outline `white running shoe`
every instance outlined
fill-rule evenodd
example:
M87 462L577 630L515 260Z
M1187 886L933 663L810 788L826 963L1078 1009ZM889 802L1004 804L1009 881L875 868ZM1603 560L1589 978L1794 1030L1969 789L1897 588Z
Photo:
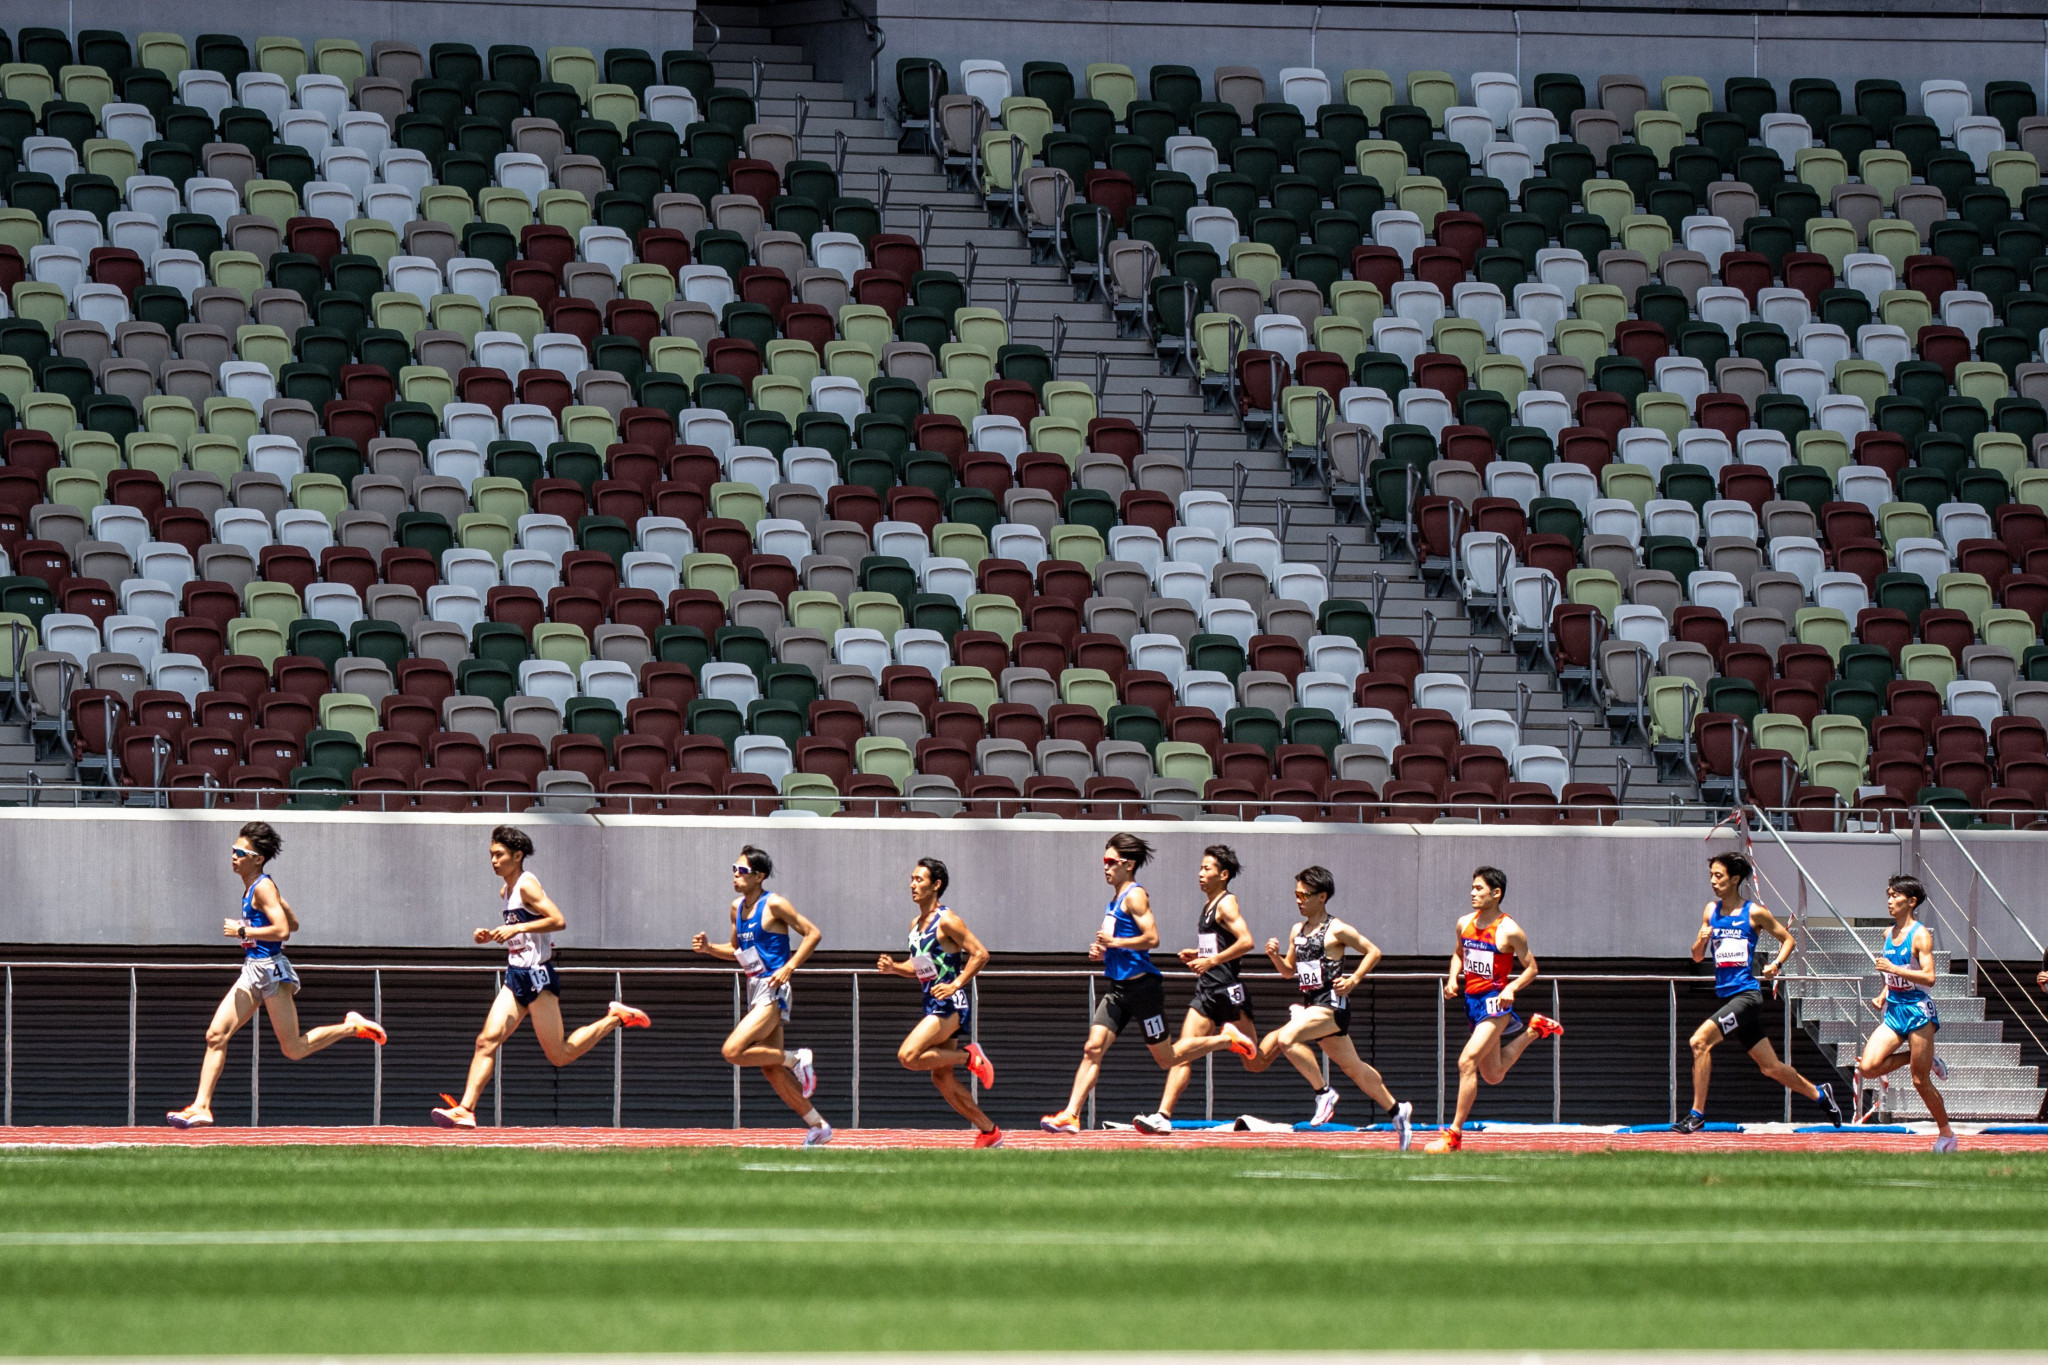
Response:
M810 1098L816 1089L817 1079L813 1062L813 1053L810 1048L796 1049L796 1065L792 1069L801 1087L801 1092L804 1098Z
M1151 1113L1138 1115L1133 1120L1133 1126L1137 1131L1153 1135L1163 1135L1172 1133L1172 1121L1162 1113L1156 1111Z
M1937 1053L1932 1060L1932 1075L1938 1081L1946 1081L1948 1073L1948 1069L1945 1063Z
M1399 1151L1406 1152L1410 1150L1413 1136L1412 1115L1412 1102L1403 1101L1398 1103L1394 1112L1393 1121Z
M1321 1126L1329 1122L1337 1106L1338 1096L1334 1087L1327 1087L1316 1094L1314 1113L1310 1123L1315 1126Z
M1957 1139L1953 1134L1937 1136L1932 1149L1936 1154L1953 1153L1959 1151Z
M808 1128L802 1145L806 1147L827 1145L834 1137L834 1129L827 1123L822 1123L817 1126Z

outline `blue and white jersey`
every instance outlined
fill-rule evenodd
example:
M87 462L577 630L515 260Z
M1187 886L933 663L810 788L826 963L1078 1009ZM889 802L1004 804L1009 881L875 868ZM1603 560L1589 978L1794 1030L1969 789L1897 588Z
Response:
M1908 922L1903 942L1894 942L1891 930L1886 931L1882 954L1887 962L1903 968L1912 968L1916 966L1913 944L1914 938L1921 926L1918 920ZM1888 1002L1901 1004L1928 1002L1931 998L1929 992L1917 983L1887 971L1882 974Z
M1128 980L1147 975L1159 975L1159 970L1146 952L1121 948L1107 948L1104 952L1104 973L1110 980ZM1139 886L1134 882L1110 900L1106 909L1102 927L1112 938L1127 939L1139 936L1140 928L1126 908L1127 898Z
M254 891L265 882L275 883L268 873L263 873L247 887L241 900L240 919L252 929L268 928L272 922L268 915L256 906ZM283 942L268 940L245 940L245 960L282 958L284 949Z
M790 961L793 953L788 932L771 932L762 928L769 893L763 892L750 908L743 905L736 923L735 944L737 962L750 977L762 977L772 974Z
M1762 985L1754 974L1753 963L1758 937L1752 922L1753 901L1745 900L1735 912L1723 914L1717 902L1708 906L1710 939L1717 997L1724 998L1750 992L1762 992Z

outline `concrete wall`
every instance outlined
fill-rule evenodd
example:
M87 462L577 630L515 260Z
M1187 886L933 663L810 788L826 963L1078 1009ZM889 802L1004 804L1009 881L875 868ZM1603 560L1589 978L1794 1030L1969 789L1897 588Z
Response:
M1109 824L838 819L813 823L648 817L522 817L539 849L531 865L570 918L564 945L625 950L686 948L694 931L723 932L732 858L746 841L768 848L778 863L773 884L822 926L831 949L896 948L910 913L904 886L917 856L943 857L955 876L948 898L995 950L1068 953L1086 946L1106 898L1098 859ZM1292 874L1311 862L1331 867L1339 884L1337 907L1392 954L1444 953L1476 864L1495 863L1510 874L1509 908L1527 925L1539 956L1668 958L1685 952L1704 893L1704 859L1733 838L1692 828L1499 832L1475 827L1181 825L1135 825L1160 851L1144 877L1161 911L1166 948L1192 947L1193 871L1206 843L1231 842L1246 865L1238 890L1258 935L1278 934L1292 920ZM226 859L241 812L99 812L0 809L0 943L104 945L198 944L212 941L240 894ZM303 922L300 946L458 947L498 913L486 852L490 816L274 814L287 846L274 872ZM1883 879L1911 861L1909 839L1874 836L1801 836L1793 842L1813 876L1846 914L1881 915ZM1969 837L1987 872L2038 922L2039 835ZM1987 953L2012 959L2038 953L1987 893L1978 907ZM1769 902L1798 910L1799 880L1784 855L1766 840L1755 849ZM1927 860L1965 903L1970 875L1952 849L1925 840ZM1808 893L1807 914L1826 914L1820 895Z
M82 29L113 29L133 36L139 31L172 31L191 39L201 32L230 32L250 41L258 36L296 37L308 43L317 38L350 38L367 48L376 40L410 41L424 51L430 42L467 41L481 51L496 43L526 44L545 54L546 46L584 46L600 54L608 46L642 47L658 55L667 48L690 48L696 0L326 0L316 5L286 0L175 0L143 6L121 0L72 0L63 8L17 0L0 0L0 24L11 31L23 25L64 26L73 34Z
M1865 3L1835 14L1809 5L1752 13L1689 13L1678 5L1579 5L1526 10L1453 4L1325 6L1312 62L1337 80L1347 68L1379 68L1400 79L1410 69L1517 72L1527 85L1538 72L1574 72L1592 89L1601 73L1631 73L1644 77L1654 97L1663 75L1702 75L1716 88L1729 76L1762 75L1783 90L1794 76L1828 76L1847 86L1857 78L1887 76L1902 80L1916 109L1919 80L1938 76L1966 80L1975 90L1991 79L2044 79L2044 11L2038 3L1903 6ZM889 39L884 82L893 88L893 61L903 55L939 56L955 69L964 57L1002 59L1015 75L1027 59L1062 59L1079 75L1088 62L1113 61L1130 65L1142 81L1154 63L1185 63L1206 74L1220 64L1259 66L1272 84L1282 67L1311 65L1310 4L1151 3L1146 0L1048 0L1023 8L981 0L859 0L872 5Z

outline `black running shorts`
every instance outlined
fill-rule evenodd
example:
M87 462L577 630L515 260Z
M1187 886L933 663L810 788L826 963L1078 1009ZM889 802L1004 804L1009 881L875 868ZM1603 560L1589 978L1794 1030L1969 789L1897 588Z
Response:
M1092 1025L1107 1028L1118 1036L1133 1020L1139 1023L1148 1046L1167 1041L1163 979L1157 973L1147 973L1124 980L1105 978L1099 983L1097 1001L1091 1021Z
M1734 1040L1745 1052L1770 1037L1764 1015L1764 1002L1760 991L1750 991L1719 999L1710 1019L1719 1026L1724 1038Z
M1253 1019L1254 1013L1246 987L1241 980L1230 980L1212 972L1198 976L1191 1008L1205 1017L1219 1024L1235 1022L1238 1018Z

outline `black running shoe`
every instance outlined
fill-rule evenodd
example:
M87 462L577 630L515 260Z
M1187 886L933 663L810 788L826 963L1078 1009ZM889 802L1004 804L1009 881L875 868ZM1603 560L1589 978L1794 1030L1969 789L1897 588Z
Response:
M1838 1128L1844 1124L1844 1116L1835 1098L1831 1084L1818 1084L1816 1102L1827 1111L1832 1125Z
M1701 1131L1705 1125L1704 1115L1694 1112L1690 1112L1670 1126L1673 1133L1689 1134Z

